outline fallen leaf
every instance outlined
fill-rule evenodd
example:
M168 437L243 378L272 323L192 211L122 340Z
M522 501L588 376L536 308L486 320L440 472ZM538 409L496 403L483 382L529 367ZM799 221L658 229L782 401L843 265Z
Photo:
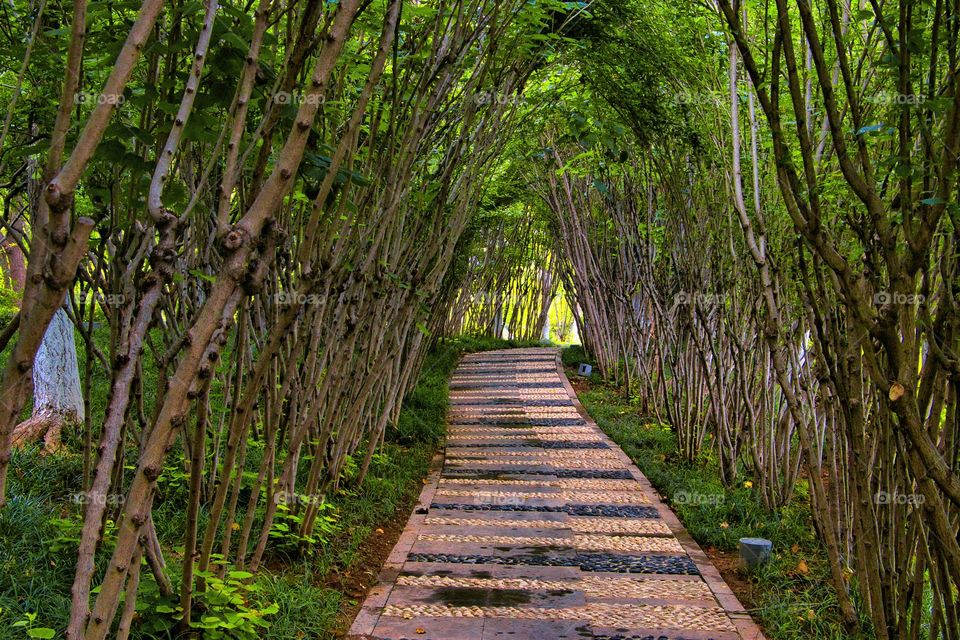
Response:
M813 609L809 609L807 612L807 618L809 621L813 621L815 619L816 615Z
M894 382L891 386L889 392L889 399L894 402L898 400L903 396L905 392L905 388L898 382Z
M417 628L416 630L415 628L415 633L420 634L422 634L421 635L426 633L426 630L422 628Z
M799 553L800 549L799 545L798 544L794 544L791 548L791 552L795 554Z
M728 529L729 528L729 524L727 522L723 522L720 524L720 528L724 529Z
M231 529L234 531L239 531L241 527L239 523L234 522L234 523L231 524Z
M413 614L409 612L405 612L402 614L402 618L408 620L413 618Z
M378 534L383 534L384 532L385 531L381 528L378 528L374 531Z
M798 563L796 567L797 572L803 575L808 575L810 571L808 565L805 560L801 559Z
M744 487L749 489L753 487L753 482L751 481L745 481L744 483Z

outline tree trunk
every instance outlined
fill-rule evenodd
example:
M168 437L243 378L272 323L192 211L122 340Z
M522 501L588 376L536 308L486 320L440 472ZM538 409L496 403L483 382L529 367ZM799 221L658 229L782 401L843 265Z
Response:
M23 292L26 279L26 267L24 255L16 241L8 236L4 236L0 242L0 270L3 274L4 285L9 287L18 292Z
M73 324L61 307L56 311L37 352L33 366L34 407L32 417L16 427L13 436L13 446L20 446L33 442L43 437L45 450L52 453L59 448L62 429L82 422L84 418L84 408L76 350Z

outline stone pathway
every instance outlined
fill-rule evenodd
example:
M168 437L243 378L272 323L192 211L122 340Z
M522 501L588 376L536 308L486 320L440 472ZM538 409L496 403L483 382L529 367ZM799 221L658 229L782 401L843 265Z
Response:
M763 640L763 636L709 561L626 455L588 418L559 366L556 349L539 348L489 352L465 356L452 379L446 460L439 459L420 497L420 502L349 632L354 640L547 640L572 639L635 640Z

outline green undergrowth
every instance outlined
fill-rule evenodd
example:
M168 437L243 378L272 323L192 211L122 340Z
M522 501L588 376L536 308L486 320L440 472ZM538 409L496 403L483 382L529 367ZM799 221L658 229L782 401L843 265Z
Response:
M740 573L740 577L749 583L749 597L745 603L771 640L829 640L854 637L842 627L836 599L829 585L829 571L825 551L815 536L806 482L798 483L792 502L775 512L766 510L754 488L755 479L744 473L730 489L721 483L718 463L712 451L707 451L694 465L682 459L678 453L677 438L670 427L638 413L637 403L624 397L621 391L606 383L595 369L588 381L579 377L578 395L583 405L601 428L623 449L671 506L689 532L703 548L736 555L741 537L763 537L773 541L774 554L770 565L750 574ZM576 378L575 371L568 370L581 362L593 363L580 346L572 346L562 351L562 358L571 378Z
M345 608L355 605L358 594L341 594L334 577L378 569L362 566L364 545L383 533L381 525L408 512L420 491L431 459L444 437L449 377L463 353L520 346L529 344L491 339L460 338L440 340L425 361L416 386L406 399L397 424L389 429L384 446L375 454L368 474L359 488L355 482L363 452L348 460L338 491L326 497L316 531L304 551L304 541L295 537L296 515L280 513L264 567L254 578L238 573L217 586L223 597L210 596L205 605L203 638L269 638L273 639L331 638ZM0 513L0 640L39 637L60 637L69 616L71 587L83 512L76 498L82 487L82 456L77 453L42 456L35 447L17 451L10 466L9 503ZM187 493L181 447L175 446L158 482L154 519L175 589L179 584ZM134 638L175 638L176 602L162 599L148 570L144 566ZM108 377L95 365L91 401L94 424L101 420L109 387ZM108 520L96 575L100 577L114 540L114 523ZM259 443L250 441L246 472L256 469L263 451ZM144 398L154 398L159 377L153 374L145 379ZM216 388L211 392L211 407L216 413L223 408ZM75 434L66 434L65 442L74 453L81 439ZM137 453L128 449L126 458L130 473ZM200 510L200 532L205 529L207 512ZM83 368L82 340L79 355Z

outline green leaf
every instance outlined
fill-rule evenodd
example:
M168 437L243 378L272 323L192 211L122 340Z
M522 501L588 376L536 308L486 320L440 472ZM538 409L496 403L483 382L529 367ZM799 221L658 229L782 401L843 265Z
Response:
M216 278L215 276L203 273L200 269L191 269L188 273L193 276L211 283L216 283Z
M230 578L237 580L243 580L251 578L255 575L250 572L237 570L233 570L228 573Z
M367 177L358 172L354 171L350 173L350 180L355 184L362 187L371 185L371 180Z
M29 629L27 632L28 637L33 638L50 639L55 637L55 632L52 628L39 627L37 628Z

